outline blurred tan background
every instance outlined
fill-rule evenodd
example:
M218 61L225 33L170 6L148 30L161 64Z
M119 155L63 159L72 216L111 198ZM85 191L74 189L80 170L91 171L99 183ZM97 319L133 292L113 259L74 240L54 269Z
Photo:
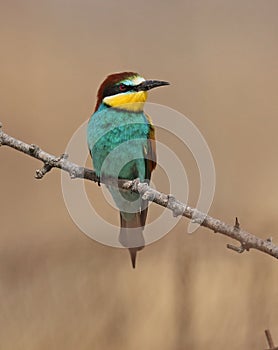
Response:
M126 70L139 71L144 77L171 81L171 87L158 89L150 94L150 101L167 105L185 114L197 125L207 140L214 157L217 177L216 192L210 214L232 224L237 215L243 227L263 238L272 237L278 244L278 161L277 157L278 99L278 41L277 0L246 0L174 1L166 3L157 0L136 2L124 0L114 1L79 0L19 1L0 2L0 94L1 98L0 117L6 132L27 142L37 144L47 151L57 155L62 154L75 129L89 117L94 106L97 87L108 73ZM264 329L269 327L278 345L278 262L266 255L253 251L239 255L225 248L228 239L201 229L191 236L185 233L189 221L183 219L171 233L139 254L137 270L132 271L127 251L105 247L86 237L72 222L62 199L59 170L54 170L40 181L34 179L35 169L41 166L39 162L3 146L0 150L1 215L0 262L0 349L136 349L232 349L266 349ZM187 169L191 185L190 204L194 205L198 184L194 161L189 159ZM183 151L176 149L182 159Z

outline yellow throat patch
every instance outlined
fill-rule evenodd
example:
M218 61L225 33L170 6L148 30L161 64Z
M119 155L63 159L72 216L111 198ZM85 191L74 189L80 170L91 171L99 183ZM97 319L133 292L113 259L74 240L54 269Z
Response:
M138 112L143 110L144 104L147 98L147 92L145 91L138 91L140 92L135 92L123 93L111 96L108 96L103 99L103 102L111 107L112 107L129 111L134 112Z

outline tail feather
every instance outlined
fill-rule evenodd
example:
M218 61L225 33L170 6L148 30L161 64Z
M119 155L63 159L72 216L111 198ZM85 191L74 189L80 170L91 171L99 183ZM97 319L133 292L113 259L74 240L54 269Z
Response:
M131 218L127 219L125 213L120 213L121 224L121 228L119 238L121 244L129 249L130 256L133 269L136 265L137 252L143 249L145 245L145 241L143 235L143 230L144 228L141 223L141 214L140 212L132 214Z
M129 252L132 264L132 267L135 268L136 266L136 261L137 253L138 249L136 248L129 248Z

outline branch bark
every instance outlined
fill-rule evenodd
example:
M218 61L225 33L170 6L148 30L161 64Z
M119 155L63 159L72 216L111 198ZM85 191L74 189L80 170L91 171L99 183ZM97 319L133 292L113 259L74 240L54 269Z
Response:
M236 218L234 226L227 224L181 202L171 195L167 195L152 188L146 183L142 183L137 179L132 181L128 180L121 180L110 178L99 179L94 171L77 165L69 161L66 154L57 157L44 151L34 144L28 144L13 137L3 132L0 125L0 146L7 146L24 153L43 162L43 168L36 170L35 178L40 179L53 168L57 168L68 172L71 178L82 178L96 182L100 185L100 182L111 185L118 186L124 189L133 191L140 194L146 200L151 201L172 211L173 216L183 216L213 231L227 236L239 242L239 247L227 243L227 248L231 249L239 253L253 249L258 250L278 259L278 246L274 245L271 238L266 239L262 239L240 228L239 220Z

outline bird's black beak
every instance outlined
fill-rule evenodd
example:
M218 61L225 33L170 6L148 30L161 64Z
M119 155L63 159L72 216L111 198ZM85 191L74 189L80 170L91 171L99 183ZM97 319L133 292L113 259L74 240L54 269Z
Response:
M136 91L145 91L158 87L168 85L170 85L170 83L165 81L151 80L147 80L136 86Z

